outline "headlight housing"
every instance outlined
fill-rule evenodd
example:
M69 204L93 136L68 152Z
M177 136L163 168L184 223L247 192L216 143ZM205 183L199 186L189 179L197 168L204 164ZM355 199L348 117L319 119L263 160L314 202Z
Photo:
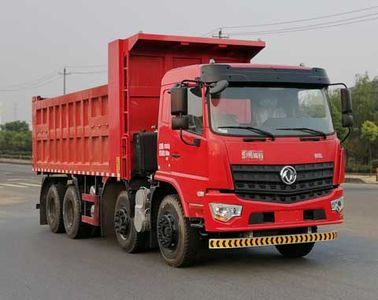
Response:
M331 205L331 210L340 213L343 211L344 205L344 197L340 197L340 198L330 201Z
M240 205L227 204L219 203L210 203L210 208L212 215L214 219L223 222L227 222L233 218L234 217L241 216L242 210L242 206Z

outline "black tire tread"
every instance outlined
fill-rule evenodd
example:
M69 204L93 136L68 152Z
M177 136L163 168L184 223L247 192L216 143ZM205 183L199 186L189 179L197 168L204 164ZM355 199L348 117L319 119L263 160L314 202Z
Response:
M130 253L138 253L145 252L148 248L148 234L146 233L137 233L133 242L133 247L127 252Z
M298 258L303 257L310 253L314 247L315 243L301 243L299 244L278 245L276 245L276 248L281 255L288 258Z
M59 199L60 208L60 212L58 224L59 224L57 228L55 230L50 227L51 231L55 233L64 233L65 231L65 229L63 219L63 203L64 195L66 190L64 185L62 183L58 182L59 183L54 183L50 185L48 193L50 192L50 189L55 188L57 192ZM47 215L47 210L46 213Z
M193 265L195 262L197 257L197 253L199 246L199 238L197 233L194 228L191 227L188 219L184 217L184 212L179 196L176 194L172 194L166 196L163 201L170 202L174 205L177 205L179 209L178 213L183 217L184 230L186 231L186 235L183 239L183 255L180 257L175 259L169 260L164 257L164 258L168 265L175 267L187 267Z
M76 195L76 200L79 202L75 204L79 206L79 213L80 211L79 218L80 218L77 231L71 232L72 233L66 232L66 234L72 239L78 239L88 237L92 229L92 226L81 221L81 210L82 212L80 198L77 191L76 186L72 184L67 187L66 194L72 191L73 194Z
M148 232L140 233L137 232L134 226L133 221L131 225L133 231L131 239L129 243L121 243L124 241L117 239L119 244L122 249L129 253L138 253L146 251L148 249L148 245L149 237ZM116 208L120 197L124 196L127 200L131 210L132 210L132 203L131 203L127 192L126 191L122 191L117 197L116 206ZM117 238L117 233L116 236Z
M57 189L59 196L61 208L61 211L59 219L59 227L57 232L60 233L64 233L65 231L63 220L63 203L64 195L66 190L65 185L59 182L59 183L56 184Z

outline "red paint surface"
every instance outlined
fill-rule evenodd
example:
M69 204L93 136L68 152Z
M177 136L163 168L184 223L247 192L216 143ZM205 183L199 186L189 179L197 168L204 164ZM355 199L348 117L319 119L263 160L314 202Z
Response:
M33 98L33 169L49 173L84 173L89 175L116 176L127 180L131 178L132 160L132 145L133 135L141 130L152 131L158 126L158 117L160 90L162 78L168 70L194 64L208 63L211 58L219 62L248 63L266 44L261 41L246 41L223 39L171 36L148 34L137 34L129 38L110 42L108 50L108 85L49 99ZM119 160L119 168L116 167Z
M203 100L204 122L204 134L200 136L184 131L184 139L191 143L195 137L201 140L201 147L192 147L184 144L179 137L179 131L171 130L170 97L168 90L172 85L185 79L194 79L200 76L200 64L208 63L210 59L227 63L247 63L266 45L262 42L138 34L127 39L115 41L109 44L108 85L49 99L33 98L33 167L38 171L54 173L73 173L117 177L127 180L131 179L133 135L141 130L152 131L158 127L158 143L170 143L170 156L158 158L159 169L154 178L174 185L181 198L185 216L204 218L207 231L238 231L333 224L342 222L342 215L330 211L330 201L343 195L341 187L334 189L329 196L292 204L280 204L243 200L231 193L219 193L220 190L234 190L230 167L231 164L294 164L334 161L334 183L337 187L343 180L343 157L339 141L334 134L321 141L301 141L297 138L280 137L273 141L246 143L239 137L228 137L216 135L209 130L207 103ZM210 201L243 205L242 215L226 224L213 220L209 208ZM276 223L272 224L248 225L249 213L272 211L277 213ZM303 209L322 209L326 211L326 220L303 221ZM264 151L264 161L242 161L241 150ZM240 66L278 68L278 66L244 64ZM315 159L314 153L322 153L322 159ZM171 154L180 154L180 158L174 158Z

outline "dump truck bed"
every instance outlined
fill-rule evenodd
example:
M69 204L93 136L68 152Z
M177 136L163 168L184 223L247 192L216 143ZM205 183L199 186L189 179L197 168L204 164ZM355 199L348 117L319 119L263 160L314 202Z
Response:
M153 131L157 126L161 81L165 73L171 69L194 64L206 64L211 59L224 63L248 63L266 44L261 41L248 41L142 34L138 34L126 39L113 41L108 46L108 85L98 87L49 99L33 97L33 168L36 172L55 173L66 173L104 176L131 179L133 150L132 146L134 134L141 131Z

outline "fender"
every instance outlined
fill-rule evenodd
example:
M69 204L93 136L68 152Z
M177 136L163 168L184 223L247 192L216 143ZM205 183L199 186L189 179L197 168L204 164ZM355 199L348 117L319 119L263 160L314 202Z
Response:
M46 209L46 198L48 190L51 185L51 181L48 175L43 175L41 183L41 187L39 201L41 203L37 204L37 208L41 209L40 210L40 225L45 225L47 224Z
M179 196L181 203L182 206L184 210L184 215L187 217L189 215L187 202L185 200L181 189L179 184L178 183L174 178L168 176L162 175L161 173L159 174L155 174L154 179L155 180L167 183L173 186L177 192Z
M114 211L115 205L118 195L122 190L126 190L127 186L127 182L119 181L112 177L108 177L103 180L103 187L100 196L100 215L101 235L104 237L114 237L113 223Z

